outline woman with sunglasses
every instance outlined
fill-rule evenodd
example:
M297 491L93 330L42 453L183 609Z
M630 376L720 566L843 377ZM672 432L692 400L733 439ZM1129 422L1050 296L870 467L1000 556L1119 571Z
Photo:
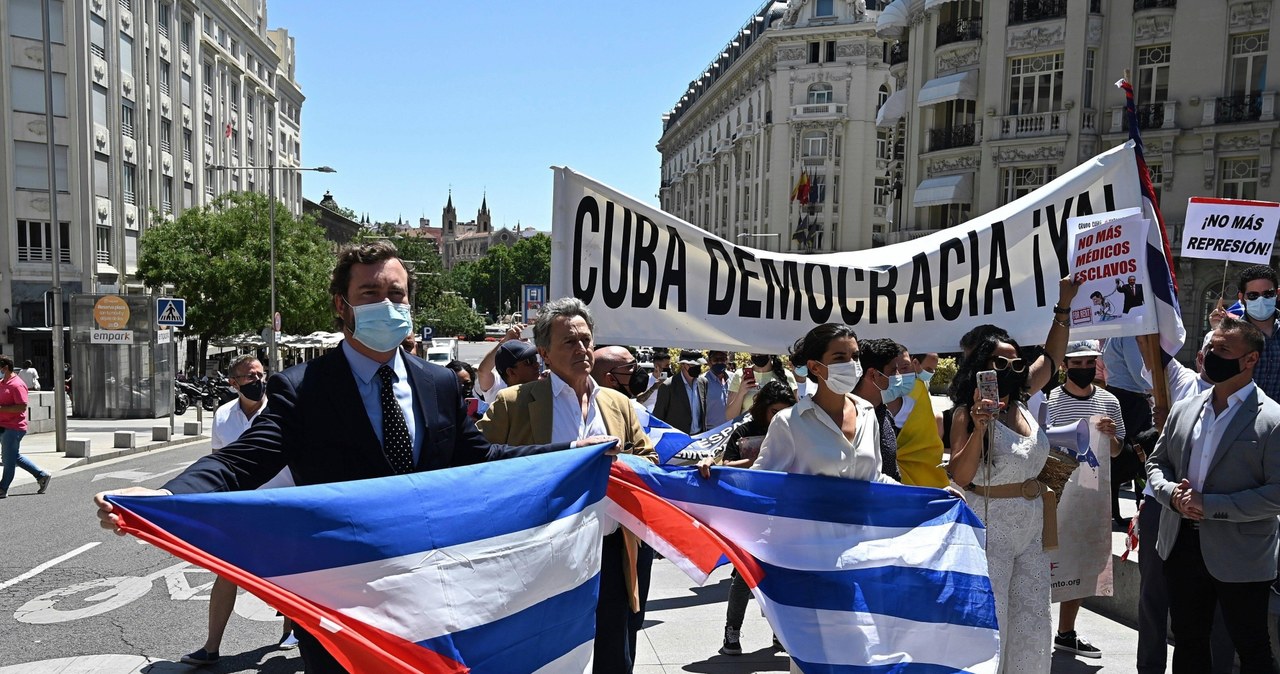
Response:
M973 492L968 503L986 525L989 574L995 597L1001 647L1000 672L1023 674L1047 674L1050 670L1051 642L1049 562L1043 548L1044 505L1041 498L1044 486L1036 480L1049 454L1049 441L1025 405L1029 369L1016 342L1004 336L988 335L961 362L950 389L955 408L953 423L953 453L949 466L954 481ZM999 401L983 399L977 386L977 373L988 369L997 372Z

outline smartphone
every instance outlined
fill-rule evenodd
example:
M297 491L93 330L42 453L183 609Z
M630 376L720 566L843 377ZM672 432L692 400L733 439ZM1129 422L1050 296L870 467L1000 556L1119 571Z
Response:
M979 393L981 399L989 400L993 402L990 412L994 414L998 408L998 403L1000 398L997 372L993 370L986 370L977 373L977 385Z
M755 370L754 366L748 366L744 368L743 377L743 385L750 387L756 385Z
M533 338L533 325L529 325L524 327L520 334L520 339L524 340L528 340Z

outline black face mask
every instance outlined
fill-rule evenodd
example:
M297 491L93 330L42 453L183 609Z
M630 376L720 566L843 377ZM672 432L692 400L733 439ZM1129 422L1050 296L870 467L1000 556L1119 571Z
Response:
M1208 380L1216 384L1224 382L1239 374L1242 370L1238 359L1227 359L1217 355L1214 351L1209 351L1204 354L1203 365L1204 373Z
M752 364L757 367L764 367L770 364L770 360L769 356L765 355L752 355L751 360Z
M240 395L252 401L256 402L261 400L265 394L265 383L260 380L254 380L253 382L240 385L239 390Z
M697 378L701 374L702 370L701 366L694 366L688 368L688 373L689 377L693 378Z
M1068 368L1066 372L1067 379L1077 386L1083 388L1089 386L1096 378L1097 369L1095 365L1094 367Z
M648 388L649 374L642 369L638 368L628 376L624 375L613 374L615 380L623 385L615 388L628 397L633 398L645 392Z
M1027 377L1027 372L1014 372L1010 367L997 372L997 378L999 393L1002 399L1007 398L1012 401L1020 399L1022 392L1026 385Z

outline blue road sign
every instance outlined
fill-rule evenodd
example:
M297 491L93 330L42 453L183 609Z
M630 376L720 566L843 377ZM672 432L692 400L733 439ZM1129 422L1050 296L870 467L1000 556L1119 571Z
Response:
M168 326L181 327L185 326L185 299L180 298L167 297L157 298L157 326Z
M425 341L429 341L433 339L434 333L433 327L429 326L422 326L421 338Z

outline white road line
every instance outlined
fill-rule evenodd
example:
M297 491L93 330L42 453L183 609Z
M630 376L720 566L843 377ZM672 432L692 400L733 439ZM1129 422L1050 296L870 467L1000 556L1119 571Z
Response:
M72 558L100 544L102 541L98 541L88 543L78 548L46 562L8 581L0 583L0 590L4 589L17 584L35 576L52 567L62 562Z

